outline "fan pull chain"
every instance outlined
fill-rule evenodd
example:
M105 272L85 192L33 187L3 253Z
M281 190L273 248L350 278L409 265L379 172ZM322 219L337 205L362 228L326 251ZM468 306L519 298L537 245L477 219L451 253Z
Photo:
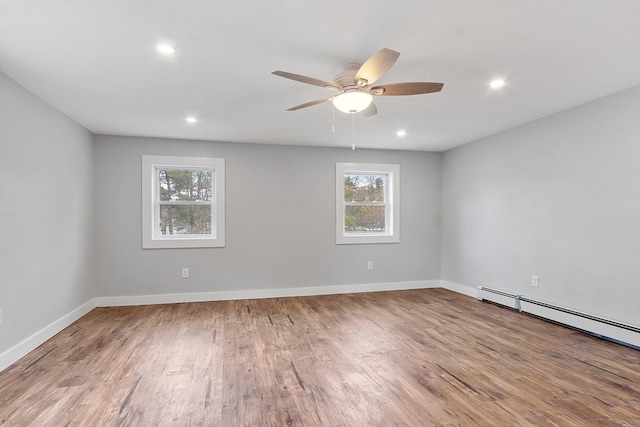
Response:
M335 134L335 106L334 108L332 104L331 106L332 114L332 134Z
M355 149L355 115L356 114L352 113L352 151L356 150Z

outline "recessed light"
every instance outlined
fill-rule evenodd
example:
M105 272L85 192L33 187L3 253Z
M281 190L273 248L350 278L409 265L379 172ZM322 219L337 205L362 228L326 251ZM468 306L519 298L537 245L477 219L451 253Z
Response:
M167 55L171 55L175 53L176 49L175 47L167 44L160 44L156 46L157 51L162 54Z
M197 122L198 121L196 117L190 116L189 116L185 118L186 122L191 123L192 123L192 124Z
M398 137L402 137L406 136L407 132L404 130L399 130L396 132L396 136Z
M494 89L500 88L504 86L505 85L505 81L502 79L495 79L490 82L490 87Z

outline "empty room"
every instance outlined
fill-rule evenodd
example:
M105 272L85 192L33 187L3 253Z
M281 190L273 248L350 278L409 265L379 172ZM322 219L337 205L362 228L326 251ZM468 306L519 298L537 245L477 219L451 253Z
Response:
M640 426L640 1L337 1L142 1L0 0L0 426L97 426Z

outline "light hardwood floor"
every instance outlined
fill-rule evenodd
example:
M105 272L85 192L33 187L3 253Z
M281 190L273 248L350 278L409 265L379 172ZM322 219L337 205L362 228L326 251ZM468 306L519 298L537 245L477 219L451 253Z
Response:
M640 426L640 351L594 338L514 311L441 289L411 291L96 309L0 374L0 425L13 426L524 426Z

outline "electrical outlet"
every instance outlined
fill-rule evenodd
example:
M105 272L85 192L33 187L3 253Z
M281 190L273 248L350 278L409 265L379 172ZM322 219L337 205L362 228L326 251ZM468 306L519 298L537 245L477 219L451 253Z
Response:
M182 278L189 278L189 268L182 268Z
M531 278L531 286L535 287L539 287L539 276L535 275L532 275Z
M368 261L367 264L367 270L373 270L373 261Z

